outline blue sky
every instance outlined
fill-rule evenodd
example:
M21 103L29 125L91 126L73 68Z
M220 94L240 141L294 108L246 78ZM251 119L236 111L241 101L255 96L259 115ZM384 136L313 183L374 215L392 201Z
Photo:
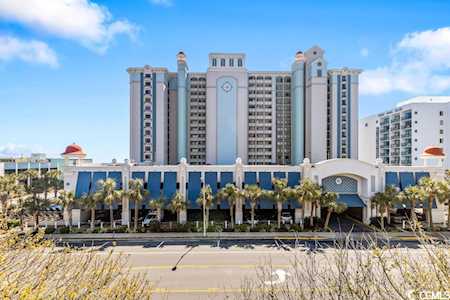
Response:
M176 67L175 55L181 48L187 54L189 67L194 71L206 71L208 52L247 52L247 67L252 70L279 70L288 69L296 51L306 49L316 44L325 49L329 68L347 66L366 70L361 77L360 117L391 108L397 102L411 96L423 94L444 95L450 92L450 1L254 1L242 1L135 0L131 1L69 0L0 0L0 99L1 107L0 156L42 151L54 156L62 152L67 144L75 142L83 146L90 156L98 161L110 161L113 157L121 160L128 156L129 117L128 108L129 103L127 67L144 65L165 66L172 70Z

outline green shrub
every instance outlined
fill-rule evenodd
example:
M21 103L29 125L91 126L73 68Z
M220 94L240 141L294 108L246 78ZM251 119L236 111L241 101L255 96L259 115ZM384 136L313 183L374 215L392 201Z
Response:
M45 229L45 234L50 234L55 233L56 229L53 227L48 227L46 228Z
M20 226L20 220L18 219L9 219L7 222L7 226L8 228L12 228Z

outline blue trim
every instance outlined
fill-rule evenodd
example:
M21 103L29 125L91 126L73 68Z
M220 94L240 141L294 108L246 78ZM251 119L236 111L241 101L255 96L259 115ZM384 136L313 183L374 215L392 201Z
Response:
M141 179L143 184L145 183L145 172L132 172L131 178L134 179ZM130 209L134 209L135 208L135 204L134 201L130 201L129 203L129 207Z
M273 173L274 177L274 178L281 179L285 179L286 177L286 172L275 172Z
M188 177L188 196L189 208L193 209L197 209L201 207L200 206L196 201L199 196L201 189L201 172L189 172Z
M337 116L337 158L341 158L341 110L341 76L339 75L337 75L337 111L338 109Z
M399 183L398 174L397 172L385 172L385 187L390 186L399 187Z
M415 180L414 175L412 172L399 172L400 186L400 188L402 191L409 186L411 186L415 184Z
M366 207L366 206L360 197L356 194L339 194L338 196L338 200L336 201L346 204L348 208L362 208Z
M288 172L288 181L287 183L288 187L294 187L300 184L301 177L301 173L299 172ZM288 202L289 205L290 203L291 208L301 208L301 204L299 203L298 203L297 199L289 199Z
M78 176L76 186L75 197L78 198L83 197L81 196L85 195L89 194L91 181L91 172L78 172Z
M348 127L347 136L347 156L348 158L352 158L351 151L351 77L352 76L348 75L347 86L347 129Z
M244 175L244 186L247 185L252 185L257 184L257 176L256 172L245 172Z
M148 195L148 199L146 199L145 204L147 209L149 206L149 201L158 199L162 196L161 191L161 172L149 172L148 175L148 179L147 188L149 193Z
M176 193L177 185L177 173L175 172L164 172L164 173L163 194L165 199L169 203Z
M272 180L270 172L259 172L259 183L261 188L265 190L273 190ZM262 198L259 203L261 203L259 205L260 209L273 209L273 203L270 199L264 198Z
M107 179L106 178L106 172L93 172L93 177L91 186L90 191L90 193L94 193L97 192L98 188L98 181Z
M220 187L222 188L226 186L228 184L233 184L233 172L221 172L220 175ZM229 209L229 205L227 200L222 200L220 204L220 209Z
M210 186L213 194L214 196L217 192L218 182L218 176L217 172L205 172L205 186L208 185Z
M420 179L424 177L430 177L430 176L429 172L416 172L415 175L415 183L418 184L419 184Z
M113 172L108 172L108 178L114 179L116 183L116 190L118 190L122 189L122 172L118 171L111 171ZM119 205L116 201L113 205L113 209L118 209L118 205ZM106 205L106 208L109 209L109 207L110 206Z
M140 76L140 118L141 116L140 125L140 138L141 136L140 145L140 160L144 162L144 154L143 156L144 148L144 75L141 71Z

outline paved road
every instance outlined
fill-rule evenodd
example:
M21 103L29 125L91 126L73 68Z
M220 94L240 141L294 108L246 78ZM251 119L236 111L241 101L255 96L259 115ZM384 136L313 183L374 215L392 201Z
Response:
M309 255L313 249L326 254L332 252L333 243L301 242L297 243L291 240L239 241L157 241L147 241L141 245L133 244L112 247L111 243L103 246L98 253L107 253L109 249L114 249L114 253L120 253L129 257L132 272L144 272L155 284L155 299L234 299L239 294L244 279L255 279L258 267L272 265L273 270L280 270L289 272L289 267L295 256L299 257ZM407 247L416 248L416 244L412 243ZM274 276L274 280L279 277Z

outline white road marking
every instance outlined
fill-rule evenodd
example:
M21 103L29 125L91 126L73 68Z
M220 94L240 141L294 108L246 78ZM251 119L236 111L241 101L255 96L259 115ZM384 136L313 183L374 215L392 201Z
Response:
M287 277L291 275L287 272L281 269L278 269L271 274L277 277L275 278L277 279L269 281L265 281L265 285L275 285L280 284L285 282Z
M161 241L163 242L159 242L161 243L157 245L156 248L160 248L164 243L166 241Z

